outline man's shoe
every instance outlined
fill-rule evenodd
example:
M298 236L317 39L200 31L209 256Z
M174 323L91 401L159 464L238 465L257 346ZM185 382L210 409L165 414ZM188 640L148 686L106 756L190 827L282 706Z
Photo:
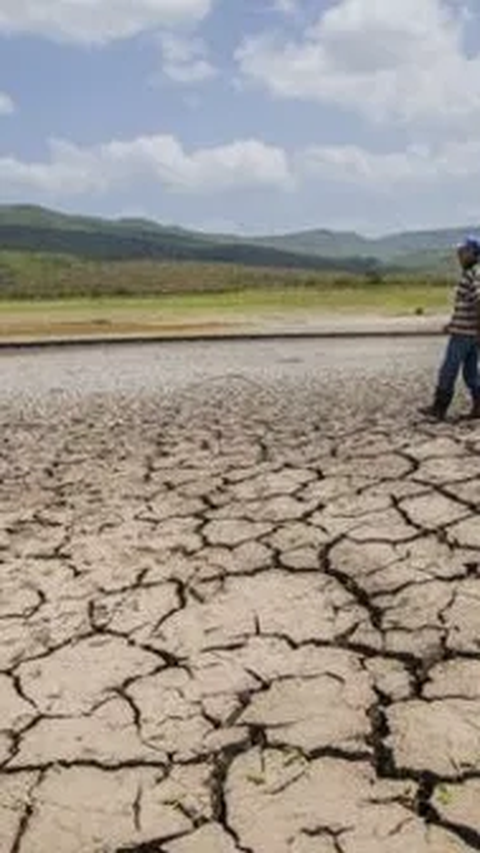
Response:
M422 408L418 411L421 415L429 419L439 421L444 421L451 401L451 396L442 391L437 389L435 393L434 401L430 406Z
M432 404L431 406L418 409L419 414L431 420L440 421L444 421L446 417L446 410L441 409Z

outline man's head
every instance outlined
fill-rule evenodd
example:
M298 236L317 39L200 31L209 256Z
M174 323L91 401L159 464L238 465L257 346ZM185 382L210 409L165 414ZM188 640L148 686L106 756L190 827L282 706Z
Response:
M480 259L480 241L472 237L468 237L457 247L457 255L460 263L463 269L468 269L475 265Z

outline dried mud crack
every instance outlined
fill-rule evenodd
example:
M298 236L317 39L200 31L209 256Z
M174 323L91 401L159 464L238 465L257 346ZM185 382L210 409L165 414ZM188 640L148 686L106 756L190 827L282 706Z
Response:
M236 853L458 853L480 849L480 427L452 422L437 427L419 422L409 401L423 378L393 386L390 379L342 385L342 400L328 382L272 384L232 377L189 388L187 393L85 395L71 403L0 401L1 435L0 476L0 850L9 853Z

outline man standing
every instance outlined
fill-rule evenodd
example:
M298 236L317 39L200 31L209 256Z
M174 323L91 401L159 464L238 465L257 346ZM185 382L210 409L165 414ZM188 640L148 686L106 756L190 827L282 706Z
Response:
M480 418L480 379L478 362L480 334L480 269L478 265L480 260L480 241L469 237L458 247L457 254L463 272L456 288L453 315L447 329L450 337L443 363L439 373L433 404L427 408L421 410L421 414L439 420L444 419L454 395L455 387L460 371L472 398L472 408L469 418Z

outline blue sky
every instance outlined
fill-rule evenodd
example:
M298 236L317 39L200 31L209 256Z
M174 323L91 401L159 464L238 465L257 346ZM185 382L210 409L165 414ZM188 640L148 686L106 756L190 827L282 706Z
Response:
M473 0L235 0L0 0L0 201L40 203L65 210L113 216L140 215L193 228L251 233L288 231L320 227L379 233L399 229L480 223L480 4Z

